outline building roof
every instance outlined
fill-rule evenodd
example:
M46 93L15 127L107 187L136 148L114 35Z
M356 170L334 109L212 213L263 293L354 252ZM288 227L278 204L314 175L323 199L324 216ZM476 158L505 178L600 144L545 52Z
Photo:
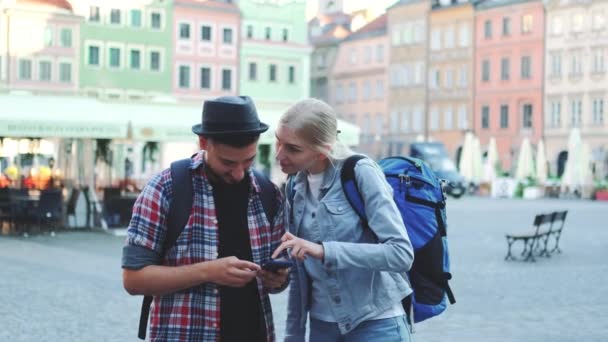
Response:
M73 11L72 6L67 0L17 0L17 3L22 4L43 5L62 9L67 10L71 12Z
M476 9L480 10L496 8L513 5L525 3L532 3L537 2L542 3L542 0L475 0L474 5Z
M197 8L213 9L233 12L234 11L240 12L239 8L234 2L230 1L230 2L222 0L175 0L174 4L178 6L185 6Z
M387 13L381 15L346 38L349 41L370 38L385 35L387 31Z

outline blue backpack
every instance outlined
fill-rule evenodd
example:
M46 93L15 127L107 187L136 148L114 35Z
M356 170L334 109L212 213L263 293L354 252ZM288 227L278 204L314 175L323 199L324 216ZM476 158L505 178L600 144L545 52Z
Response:
M456 302L447 280L451 279L446 233L447 224L446 222L445 197L439 180L431 169L421 160L407 157L388 157L378 162L394 192L394 201L400 212L414 250L414 261L408 277L414 293L404 299L403 304L411 323L420 322L440 314L447 308L447 299L452 305ZM367 219L363 199L359 191L355 178L355 164L365 156L355 155L346 159L341 174L341 180L345 196L367 227Z

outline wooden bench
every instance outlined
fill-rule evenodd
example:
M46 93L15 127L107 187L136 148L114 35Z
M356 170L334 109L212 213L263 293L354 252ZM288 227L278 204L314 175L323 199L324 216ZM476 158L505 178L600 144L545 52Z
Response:
M544 214L539 214L535 216L532 229L519 234L505 234L508 245L508 251L505 260L516 260L512 253L512 245L517 241L522 241L523 245L523 249L521 255L524 261L535 261L534 255L549 257L554 252L561 253L559 247L559 243L568 211L561 211ZM554 241L553 248L549 250L550 241Z

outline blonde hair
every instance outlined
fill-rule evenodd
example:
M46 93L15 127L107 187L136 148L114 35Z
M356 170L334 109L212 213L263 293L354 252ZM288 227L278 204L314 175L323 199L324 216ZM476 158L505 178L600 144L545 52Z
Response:
M309 146L333 160L342 160L347 158L355 153L347 146L338 140L337 119L336 113L332 107L326 103L320 100L312 98L307 98L296 103L289 108L281 117L278 124L287 128L293 129L300 138L306 142Z

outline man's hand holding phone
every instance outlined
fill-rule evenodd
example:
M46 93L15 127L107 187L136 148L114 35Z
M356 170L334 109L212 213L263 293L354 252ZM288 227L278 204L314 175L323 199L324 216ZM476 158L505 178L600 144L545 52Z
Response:
M258 274L262 282L264 287L270 290L278 289L284 285L287 281L289 273L289 269L292 265L291 261L284 259L273 259L268 262L262 266L262 270L259 271Z

